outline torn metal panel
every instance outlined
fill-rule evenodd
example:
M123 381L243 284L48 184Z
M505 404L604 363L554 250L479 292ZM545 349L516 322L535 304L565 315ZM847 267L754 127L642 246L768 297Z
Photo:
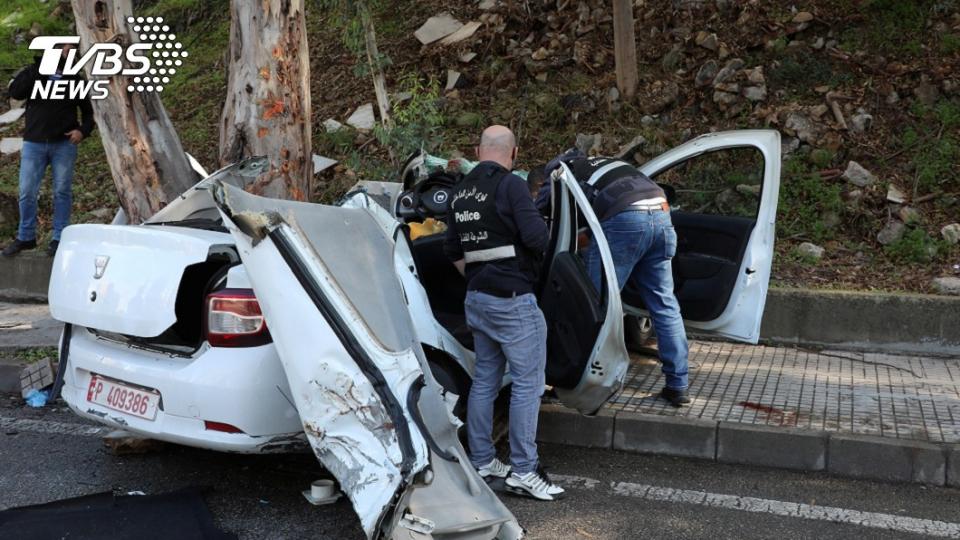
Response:
M395 269L393 240L367 209L333 207L259 198L231 186L215 185L214 194L271 329L306 435L318 459L334 474L351 501L368 538L520 538L522 529L472 468L458 440L439 386L432 378L417 337ZM433 523L432 533L422 533L427 522Z

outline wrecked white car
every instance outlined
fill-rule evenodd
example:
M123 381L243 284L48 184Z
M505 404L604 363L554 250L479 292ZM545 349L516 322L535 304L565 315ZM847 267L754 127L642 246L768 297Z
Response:
M255 157L216 172L142 225L77 225L66 228L54 264L49 293L52 316L67 323L61 345L62 397L78 415L157 439L210 449L240 452L288 451L307 441L350 498L369 537L390 536L399 530L437 536L513 538L520 533L515 521L471 468L456 436L473 366L472 342L463 316L464 280L442 254L442 234L410 235L416 223L443 216L451 184L440 175L408 166L405 184L363 183L337 207L266 199L242 191L269 165ZM673 202L679 245L675 266L678 299L692 329L756 343L770 273L780 166L779 133L772 131L742 131L702 136L646 164L641 170L662 183L665 177L680 185L679 199L704 175L717 168L699 165L700 157L747 150L757 160L744 169L733 195L711 207ZM563 168L551 222L551 248L546 259L540 301L548 323L548 381L564 404L587 414L595 412L620 389L629 365L623 334L623 313L645 314L629 287L620 295L606 295L615 281L610 254L597 220L574 178ZM600 244L605 271L603 292L594 290L577 253L578 233L587 228ZM754 212L753 216L714 214L723 206ZM738 156L723 159L722 169L746 162Z

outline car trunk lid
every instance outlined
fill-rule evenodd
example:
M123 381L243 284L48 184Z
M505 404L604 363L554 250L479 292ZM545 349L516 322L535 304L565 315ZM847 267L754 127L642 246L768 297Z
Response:
M65 229L54 261L48 293L51 314L57 320L108 332L150 339L161 334L177 321L176 302L185 270L190 266L207 261L211 254L221 253L230 257L232 240L228 234L179 227L99 225L73 225Z

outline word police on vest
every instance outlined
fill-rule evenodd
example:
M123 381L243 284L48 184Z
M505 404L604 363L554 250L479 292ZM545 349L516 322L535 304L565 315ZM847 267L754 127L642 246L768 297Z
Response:
M459 212L455 212L455 218L457 223L476 221L481 219L480 213L476 211L472 212L468 211L463 211Z

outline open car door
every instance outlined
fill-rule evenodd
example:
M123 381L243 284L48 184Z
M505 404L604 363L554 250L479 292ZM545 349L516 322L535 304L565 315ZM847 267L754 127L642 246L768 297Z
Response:
M623 310L619 296L608 292L617 290L617 282L611 255L598 220L573 175L564 163L554 175L550 221L551 229L551 243L543 274L540 302L547 324L548 333L547 344L548 356L546 372L547 384L552 385L563 403L585 414L594 414L621 388L630 362L623 338ZM578 238L587 228L594 238L599 239L603 270L601 291L597 291L590 278L578 250Z
M671 203L673 210L671 217L678 236L678 250L673 262L675 290L686 325L701 332L752 343L758 341L771 270L781 165L780 134L772 130L743 130L709 134L694 139L652 160L640 168L646 175L676 194ZM622 300L628 313L646 315L639 291L629 282L622 291Z
M212 187L226 227L230 229L280 356L305 433L318 459L336 478L351 501L368 538L398 538L517 539L523 534L515 519L472 468L457 438L458 421L430 372L407 309L405 295L394 269L394 243L365 209L336 207L260 198L224 183Z

